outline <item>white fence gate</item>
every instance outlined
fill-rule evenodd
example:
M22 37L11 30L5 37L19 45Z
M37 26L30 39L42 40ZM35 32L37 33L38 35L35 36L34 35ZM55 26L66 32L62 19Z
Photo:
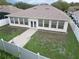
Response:
M3 26L9 23L9 22L8 18L4 19L0 19L0 26Z
M0 50L2 50L13 55L17 57L19 57L19 59L50 59L43 56L36 54L28 50L17 46L13 44L9 43L5 41L0 40Z
M69 22L70 25L78 41L79 43L79 29L75 23L74 24L73 20L70 19Z

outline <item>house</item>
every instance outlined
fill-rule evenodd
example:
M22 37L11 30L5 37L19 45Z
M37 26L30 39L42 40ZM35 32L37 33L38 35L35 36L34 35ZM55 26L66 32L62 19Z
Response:
M16 7L9 5L0 5L0 12L12 13L15 13L22 10L23 9L20 9Z
M0 5L0 27L5 25L8 24L9 24L9 22L6 15L8 14L15 13L19 11L23 11L22 10L13 6L9 5Z
M78 10L79 10L79 6L72 6L68 8L68 13L72 13Z
M68 21L69 17L63 12L56 8L50 5L39 5L34 7L33 7L20 12L19 10L19 12L7 15L9 20L9 24L13 26L18 26L32 28L40 29L53 31L66 32L67 32L68 25Z

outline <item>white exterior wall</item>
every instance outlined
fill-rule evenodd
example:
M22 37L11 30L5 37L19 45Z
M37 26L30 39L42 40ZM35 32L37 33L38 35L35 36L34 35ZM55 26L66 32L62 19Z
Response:
M61 32L67 32L68 24L68 22L65 22L64 24L64 28L62 29L58 29L58 22L57 20L57 24L56 28L51 28L51 21L49 21L49 27L44 27L44 19L43 21L43 27L39 27L39 26L36 28L41 29L48 30Z
M8 18L9 20L9 25L14 26L25 27L29 27L29 25L25 25L23 20L23 24L20 24L19 18L18 17L18 22L19 24L15 24L15 20L13 25L13 23L11 23L10 18Z
M9 24L9 19L7 18L5 19L0 20L0 26L5 26L3 25Z
M67 32L68 26L68 22L66 22L65 21L64 26L63 32Z
M54 31L63 32L67 32L68 22L65 22L64 25L64 29L58 29L58 22L57 20L57 24L56 28L51 28L51 21L49 21L49 27L44 27L44 19L43 22L43 27L39 27L38 24L38 19L28 19L28 26L24 24L20 24L19 19L18 20L19 24L12 24L10 21L10 17L9 19L9 24L13 26L17 26L24 27L32 28L41 29ZM32 22L36 21L36 27L31 27L31 21L34 21ZM24 22L23 21L23 23L24 23Z
M37 25L36 24L36 28L38 28L38 19L28 19L29 23L29 27L31 28L31 21L36 21Z
M42 27L38 27L38 29L41 29L54 31L63 32L67 32L68 24L68 22L65 22L64 29L52 28L48 27L50 28Z

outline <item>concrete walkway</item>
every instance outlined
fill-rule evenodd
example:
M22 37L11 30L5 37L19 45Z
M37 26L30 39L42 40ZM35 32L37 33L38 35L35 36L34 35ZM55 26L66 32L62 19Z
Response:
M31 37L37 30L38 29L34 29L32 28L25 31L25 32L20 35L19 35L11 40L11 41L8 42L11 43L12 43L12 42L16 45L20 47L22 47L29 41Z

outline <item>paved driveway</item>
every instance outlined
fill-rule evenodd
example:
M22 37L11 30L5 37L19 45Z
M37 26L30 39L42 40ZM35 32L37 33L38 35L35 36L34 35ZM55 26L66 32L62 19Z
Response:
M38 29L34 29L32 28L25 31L25 32L20 35L19 35L11 40L11 41L8 42L11 43L12 43L20 47L22 47L29 41L31 37L37 30Z

